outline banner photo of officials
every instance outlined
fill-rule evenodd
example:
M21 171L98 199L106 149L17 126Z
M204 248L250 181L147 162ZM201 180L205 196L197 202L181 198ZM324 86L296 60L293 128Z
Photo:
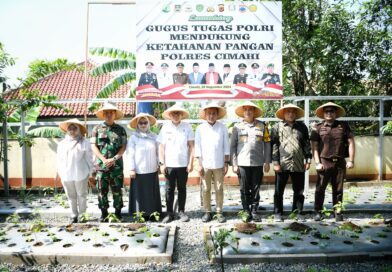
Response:
M282 2L266 1L209 0L183 1L175 0L167 1L145 0L142 5L138 5L137 42L137 80L136 99L141 101L190 100L209 99L226 100L279 99L283 98L282 75Z

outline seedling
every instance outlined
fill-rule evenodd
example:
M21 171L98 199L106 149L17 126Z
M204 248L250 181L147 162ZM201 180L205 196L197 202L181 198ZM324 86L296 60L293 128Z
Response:
M154 220L155 222L159 222L160 218L160 213L156 211L152 213L149 218Z
M335 209L336 213L340 214L341 212L345 210L345 205L344 203L339 201L339 202L332 207Z
M13 214L7 217L6 220L7 223L11 223L15 225L18 224L19 224L21 218L20 218L19 214L15 213L13 213Z
M214 243L214 248L220 253L220 257L221 267L222 272L224 272L223 252L223 248L229 245L231 245L227 242L227 238L231 237L231 240L236 242L238 247L238 240L234 238L231 236L231 232L229 230L222 228L217 231L219 232L215 232L213 237L215 242ZM238 252L238 249L234 247L232 247L234 251Z
M79 222L81 223L85 223L89 221L90 219L91 221L91 215L86 212L84 213L82 213L79 217Z
M133 215L133 217L137 223L143 223L145 222L145 218L143 217L144 213L143 211L141 212L135 212Z
M298 209L296 209L289 214L289 219L293 220L298 221Z
M240 210L238 213L238 215L240 218L242 222L247 223L249 217L249 213L248 211Z
M107 221L109 223L117 223L122 221L114 214L113 213L109 213L107 217L106 216L105 221Z
M324 205L323 208L321 211L321 212L325 217L329 217L331 215L332 211L331 209L327 209Z

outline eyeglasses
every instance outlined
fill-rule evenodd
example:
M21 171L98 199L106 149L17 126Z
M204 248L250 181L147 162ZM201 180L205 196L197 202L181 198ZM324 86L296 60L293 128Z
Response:
M149 123L145 121L146 122L140 122L137 124L142 125L147 125Z

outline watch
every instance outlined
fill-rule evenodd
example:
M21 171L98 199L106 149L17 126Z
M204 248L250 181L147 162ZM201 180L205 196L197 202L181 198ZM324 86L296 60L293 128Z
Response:
M163 166L165 164L162 162L157 163L160 165L158 166Z

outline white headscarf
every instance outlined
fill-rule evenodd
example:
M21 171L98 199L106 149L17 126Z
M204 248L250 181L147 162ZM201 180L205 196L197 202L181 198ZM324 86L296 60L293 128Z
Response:
M150 127L150 123L149 119L145 117L142 117L137 120L137 128L135 132L134 131L135 136L136 136L140 138L149 138L154 139L154 134L151 132ZM147 123L147 125L142 129L139 124L140 120L145 120Z
M76 133L75 137L72 137L69 133L67 128L67 132L65 136L65 140L64 141L67 152L73 149L77 144L83 140L83 136L81 134L80 127L77 125L71 124L67 127L71 126L75 126L76 128Z

